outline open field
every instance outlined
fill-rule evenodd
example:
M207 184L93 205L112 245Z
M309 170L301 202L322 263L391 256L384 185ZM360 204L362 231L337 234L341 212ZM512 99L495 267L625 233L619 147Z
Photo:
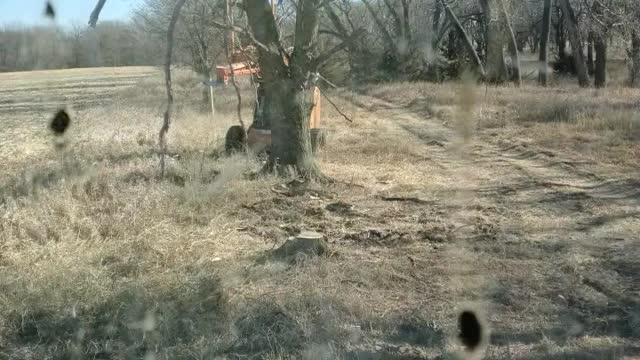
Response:
M93 69L0 74L0 359L202 359L293 358L316 359L449 359L460 349L454 340L456 315L462 307L472 307L484 313L492 332L485 357L492 359L637 359L640 355L640 130L639 91L613 88L597 93L568 85L542 89L530 86L521 89L414 83L380 85L330 93L355 121L348 124L326 103L322 117L329 132L328 145L318 156L319 166L335 183L312 185L309 192L291 197L274 191L284 180L268 177L253 179L246 175L261 167L257 160L239 155L227 159L220 154L225 130L236 121L233 89L216 89L217 117L200 110L201 86L188 73L179 71L174 80L177 103L175 121L169 133L170 158L167 178L159 179L156 140L162 117L164 93L160 71L150 68ZM264 258L266 253L303 229L318 230L329 239L330 256L287 263ZM73 121L64 153L56 152L46 124L61 104L69 106ZM250 119L251 91L245 90L244 122Z

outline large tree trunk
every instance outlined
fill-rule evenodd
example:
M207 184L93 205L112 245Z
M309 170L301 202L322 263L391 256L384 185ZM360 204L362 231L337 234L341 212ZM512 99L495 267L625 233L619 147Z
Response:
M594 85L598 88L602 88L606 86L607 78L606 74L607 54L607 41L604 35L597 35L595 38L595 81Z
M542 29L540 39L540 51L539 55L540 67L538 81L541 86L547 86L549 69L548 58L549 53L548 46L550 37L551 23L551 12L552 0L544 0L543 14L542 23Z
M504 42L502 18L500 8L496 0L480 0L486 25L486 42L487 46L486 55L486 81L493 83L503 83L506 78L506 68L504 60L503 48Z
M509 53L512 61L512 68L513 74L512 79L516 86L520 87L522 83L521 73L520 68L520 59L518 51L517 41L512 27L509 18L509 14L505 4L505 0L498 0L501 6L502 14L504 16L504 20L505 29L510 40L508 44Z
M630 54L631 61L630 78L630 86L635 87L640 87L640 33L635 31L632 35L632 44Z
M306 104L307 92L304 87L307 71L314 71L310 58L316 54L318 23L318 0L304 0L300 1L296 19L296 28L295 49L289 65L285 63L281 49L277 27L269 3L262 0L245 0L244 3L250 28L257 41L262 45L258 47L259 60L265 88L265 115L270 119L272 141L270 165L277 170L289 168L293 168L303 175L314 175L316 171L312 156L309 131L307 122L310 114L310 109Z
M572 49L572 53L579 82L580 87L588 87L590 83L582 46L583 42L581 38L578 26L577 19L569 1L570 0L558 0L563 13L569 36Z

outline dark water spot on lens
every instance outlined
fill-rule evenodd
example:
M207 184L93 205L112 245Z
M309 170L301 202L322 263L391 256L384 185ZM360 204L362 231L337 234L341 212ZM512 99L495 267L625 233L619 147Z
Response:
M475 313L471 311L465 311L460 314L458 321L459 325L459 337L463 345L466 347L467 351L473 351L479 347L482 341L483 336L483 332L482 325L479 320Z
M61 109L62 110L58 110L51 122L50 127L54 134L59 136L64 134L70 124L70 118L67 112Z
M45 12L45 16L51 18L51 19L55 18L55 11L53 6L48 0L46 3Z

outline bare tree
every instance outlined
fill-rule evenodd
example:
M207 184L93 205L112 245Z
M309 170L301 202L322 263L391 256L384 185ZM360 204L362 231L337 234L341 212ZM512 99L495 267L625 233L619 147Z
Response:
M299 0L296 15L294 46L291 54L284 52L275 20L268 3L262 0L245 0L243 4L254 40L258 47L259 61L265 88L265 115L270 119L271 127L272 143L269 166L277 169L292 168L304 177L319 176L319 171L312 159L308 121L310 114L310 88L318 68L324 61L328 60L335 51L345 48L347 44L343 43L324 54L318 53L319 14L322 0Z
M569 0L558 0L563 14L564 19L569 35L575 67L578 77L579 85L582 87L588 87L590 82L584 57L582 44L583 43L578 26L578 21Z
M164 176L165 170L165 161L167 148L166 141L166 135L169 129L173 107L173 96L171 78L171 67L173 52L173 38L175 26L179 17L180 11L186 0L177 0L172 15L167 33L167 44L164 70L165 76L165 83L167 95L167 104L163 119L163 124L160 130L159 135L160 159L161 176Z

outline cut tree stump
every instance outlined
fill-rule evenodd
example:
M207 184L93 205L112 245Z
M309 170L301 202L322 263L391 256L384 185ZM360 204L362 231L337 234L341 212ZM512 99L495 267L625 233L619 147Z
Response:
M328 252L328 244L323 235L313 231L302 231L300 234L293 238L288 240L281 246L272 253L275 258L294 262L303 257L309 257L322 256Z

